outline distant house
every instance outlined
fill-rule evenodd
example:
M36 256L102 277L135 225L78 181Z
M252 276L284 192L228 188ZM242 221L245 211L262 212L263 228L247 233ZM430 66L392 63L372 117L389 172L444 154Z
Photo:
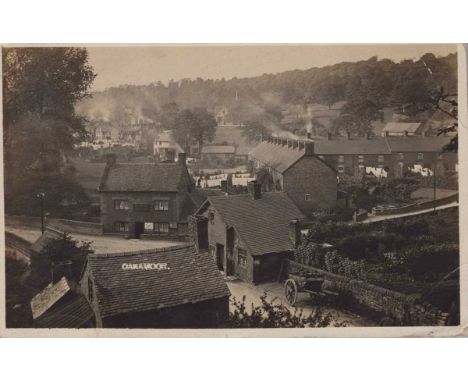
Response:
M409 136L418 135L422 135L422 130L423 124L419 122L388 122L382 130L382 136L398 136L411 135Z
M285 192L289 197L305 215L309 215L318 210L332 210L337 204L337 177L335 169L315 154L313 141L299 141L270 137L265 139L249 153L249 158L252 162L256 177L261 183L264 191L274 191Z
M159 134L154 141L153 148L153 152L156 157L161 161L176 161L179 154L185 152L182 148L176 141L171 130L165 130Z
M93 255L88 256L82 276L80 286L82 292L89 302L95 312L97 328L214 328L223 326L229 314L229 290L214 262L206 253L198 254L193 243L141 252Z
M340 177L341 174L352 175L364 175L369 167L373 168L388 169L392 164L391 152L385 140L378 137L376 138L367 137L363 139L349 136L345 138L332 137L329 133L328 139L315 142L315 154L335 169Z
M292 220L306 218L285 192L261 192L261 184L252 181L248 185L249 194L243 194L209 197L196 213L197 225L197 232L196 239L201 249L207 249L215 259L219 269L223 271L228 275L234 275L245 281L256 283L276 279L283 259L289 255L294 248L294 241L290 237L290 224Z
M451 137L437 136L411 136L407 135L399 136L373 137L350 137L345 138L328 135L328 139L315 142L315 154L335 169L339 175L363 176L367 169L384 169L390 176L403 177L407 169L416 165L421 165L432 169L435 163L439 168L438 174L456 171L458 160L457 153L443 152L443 148L449 141Z
M79 293L73 290L67 279L64 277L57 282L48 286L43 290L32 298L31 303L31 308L35 327L40 328L86 328L95 327L95 317L90 305L86 299Z
M225 162L229 160L233 160L235 157L235 153L236 151L234 146L228 145L210 145L202 147L201 155L201 160L209 162Z
M145 235L162 238L176 238L183 239L187 232L187 217L200 206L194 201L199 199L201 190L195 190L194 181L187 169L185 154L180 152L178 163L142 163L118 164L114 154L108 155L106 167L102 176L99 188L100 198L101 221L104 233L117 233L138 238Z

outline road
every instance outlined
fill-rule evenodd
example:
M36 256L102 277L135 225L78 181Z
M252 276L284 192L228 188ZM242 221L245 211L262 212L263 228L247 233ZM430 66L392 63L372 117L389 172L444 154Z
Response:
M167 247L181 244L183 243L175 241L159 240L131 239L127 240L123 237L119 236L100 236L86 235L71 233L72 237L81 241L92 241L91 247L95 250L95 254L106 253L111 253L135 251L144 250ZM5 230L13 233L32 243L36 241L41 235L40 229L6 226Z
M282 283L266 283L257 285L253 285L239 280L226 281L232 295L231 298L234 297L239 301L246 295L246 307L250 310L251 305L260 306L261 302L260 297L267 291L268 300L276 298L275 303L280 303L288 307L293 313L295 308L289 306L284 296L284 288ZM347 326L376 326L376 323L348 311L327 307L323 308L324 313L331 313L335 321L345 322ZM300 293L296 305L298 309L302 309L304 315L308 315L312 313L317 306L314 306L307 293ZM231 302L229 310L233 311L234 307Z
M434 211L434 208L430 208L422 210L410 212L401 214L385 215L373 216L369 217L365 220L362 221L362 223L369 223L398 218L409 216L419 215L429 213ZM442 210L444 209L457 207L459 206L458 202L453 202L448 204L436 207L435 210Z

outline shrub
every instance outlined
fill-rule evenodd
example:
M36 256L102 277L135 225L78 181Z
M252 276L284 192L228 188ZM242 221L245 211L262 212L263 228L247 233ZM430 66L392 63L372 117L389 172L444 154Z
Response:
M235 298L231 299L234 306L234 311L229 313L229 318L227 324L229 328L294 328L340 326L345 326L344 322L337 321L330 313L324 313L321 309L317 308L309 315L304 315L302 310L296 308L292 311L287 307L281 304L275 302L276 298L268 301L266 292L261 297L261 306L253 306L249 312L245 303L245 295L240 302Z

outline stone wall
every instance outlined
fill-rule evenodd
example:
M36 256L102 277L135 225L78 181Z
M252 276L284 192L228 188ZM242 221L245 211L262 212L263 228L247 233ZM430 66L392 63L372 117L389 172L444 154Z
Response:
M288 272L294 272L300 270L305 270L318 277L322 277L326 282L327 288L340 294L345 298L352 299L359 305L371 311L375 316L383 318L390 318L406 326L437 326L444 325L448 315L427 303L417 301L416 297L411 296L377 286L363 281L332 273L313 267L303 265L293 261L288 261Z

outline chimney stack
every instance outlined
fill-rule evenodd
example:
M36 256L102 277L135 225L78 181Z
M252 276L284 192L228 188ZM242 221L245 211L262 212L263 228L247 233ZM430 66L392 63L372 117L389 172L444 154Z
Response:
M106 155L106 163L108 167L110 167L116 165L117 160L116 158L116 154L114 153L110 153Z
M306 132L308 133L306 135L308 140L312 140L312 136L310 132Z
M301 243L301 226L299 220L295 219L297 220L291 220L289 226L289 238L292 244L295 249L298 248Z
M305 143L304 141L304 146L305 156L313 156L314 154L314 141L306 141Z
M253 181L248 182L247 186L248 188L248 192L252 200L257 200L261 198L261 183L259 183L259 182L255 180Z
M328 131L327 134L327 140L332 140L332 135L330 131Z
M186 153L180 152L178 155L178 162L181 164L186 165Z
M228 181L226 180L221 180L221 191L225 193L228 193Z
M366 140L370 139L370 132L366 132L365 134L365 138Z
M404 136L407 137L408 137L409 133L408 135L408 131L404 131Z
M384 134L385 137L389 137L390 136L389 131L385 131Z
M350 140L351 138L351 134L352 133L348 132L345 134L347 135L347 139Z

